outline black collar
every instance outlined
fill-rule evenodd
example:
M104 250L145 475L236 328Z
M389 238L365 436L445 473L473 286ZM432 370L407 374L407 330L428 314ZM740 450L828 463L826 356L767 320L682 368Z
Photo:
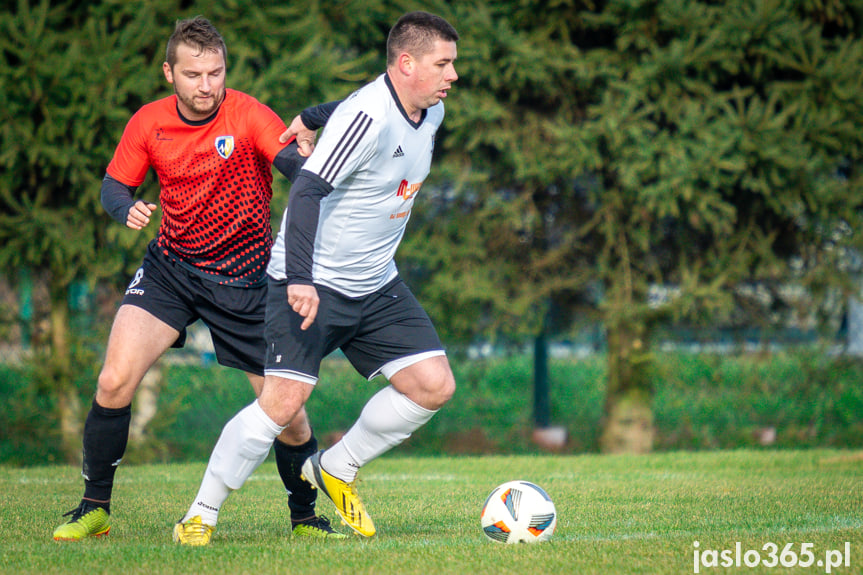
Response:
M385 75L385 82L390 91L393 98L400 112L407 122L415 129L420 127L427 114L427 110L422 108L419 122L415 122L408 116L399 99L395 89L387 72Z
M213 120L218 114L222 105L223 105L228 96L228 93L226 89L225 97L219 107L208 117L204 119L195 121L187 118L181 113L178 105L179 101L179 97L177 100L176 108L179 118L186 124L192 126L201 126L205 125Z

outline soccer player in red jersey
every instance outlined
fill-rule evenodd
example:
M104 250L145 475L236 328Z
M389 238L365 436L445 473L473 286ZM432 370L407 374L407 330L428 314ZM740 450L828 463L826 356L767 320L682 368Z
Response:
M54 540L72 541L107 534L110 529L110 505L115 469L124 455L129 431L132 399L147 370L171 347L183 346L187 326L200 319L209 327L219 364L245 371L257 395L262 389L266 348L264 329L267 287L266 270L273 242L270 221L272 165L292 181L304 160L294 143L287 146L278 140L287 127L272 110L247 94L226 88L227 54L223 38L207 19L199 17L179 21L168 43L163 71L175 94L143 106L128 122L102 184L102 204L114 219L137 231L147 227L157 205L133 196L152 166L160 182L161 225L129 287L114 320L95 396L84 427L83 448L84 495L78 507L66 514L72 517L53 532ZM287 491L294 535L345 537L332 529L327 519L315 515L315 491L299 477L301 463L318 449L305 412L301 412L273 443L278 469ZM207 544L212 533L204 516L200 529L186 544ZM291 129L308 137L315 134L295 118ZM317 107L322 125L337 103Z

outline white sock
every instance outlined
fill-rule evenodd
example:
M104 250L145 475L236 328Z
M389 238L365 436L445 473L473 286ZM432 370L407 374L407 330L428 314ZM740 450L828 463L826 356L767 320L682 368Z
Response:
M233 490L239 489L253 472L266 458L274 440L284 428L276 424L263 410L257 400L239 412L226 424L212 453L198 493L183 521L200 514L203 523L215 525L222 505Z
M368 401L357 421L340 441L325 451L321 458L321 466L330 474L348 483L354 480L360 467L407 439L417 429L429 421L436 412L423 408L398 391L390 385L382 389Z
M217 524L218 514L221 506L230 494L232 490L218 477L213 473L208 465L203 478L201 485L193 503L182 520L183 523L196 516L201 516L202 523L215 526Z

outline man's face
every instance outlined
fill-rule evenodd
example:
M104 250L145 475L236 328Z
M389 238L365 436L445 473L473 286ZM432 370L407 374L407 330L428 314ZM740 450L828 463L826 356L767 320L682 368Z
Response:
M435 41L433 50L414 61L415 65L413 80L414 105L420 109L426 109L437 104L441 99L446 98L447 92L458 78L454 65L457 54L456 43L439 39Z
M185 118L195 121L206 119L215 112L224 99L225 91L226 66L224 56L221 51L205 50L201 52L185 44L179 44L176 54L177 59L172 69L166 61L163 65L163 71L168 82L173 84L178 100L178 107Z

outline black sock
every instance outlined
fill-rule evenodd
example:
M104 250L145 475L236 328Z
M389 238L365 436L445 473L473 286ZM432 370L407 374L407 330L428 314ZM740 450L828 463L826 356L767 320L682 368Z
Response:
M84 502L105 508L108 512L112 492L114 475L117 467L125 452L128 438L131 415L131 406L115 409L103 408L94 399L85 423L83 439L83 466L82 473L85 479Z
M311 484L300 478L301 468L304 461L318 450L317 441L313 433L309 441L299 446L291 446L282 442L277 438L274 442L274 449L277 466L280 476L289 495L289 505L292 523L294 525L315 517L315 502L317 495Z

